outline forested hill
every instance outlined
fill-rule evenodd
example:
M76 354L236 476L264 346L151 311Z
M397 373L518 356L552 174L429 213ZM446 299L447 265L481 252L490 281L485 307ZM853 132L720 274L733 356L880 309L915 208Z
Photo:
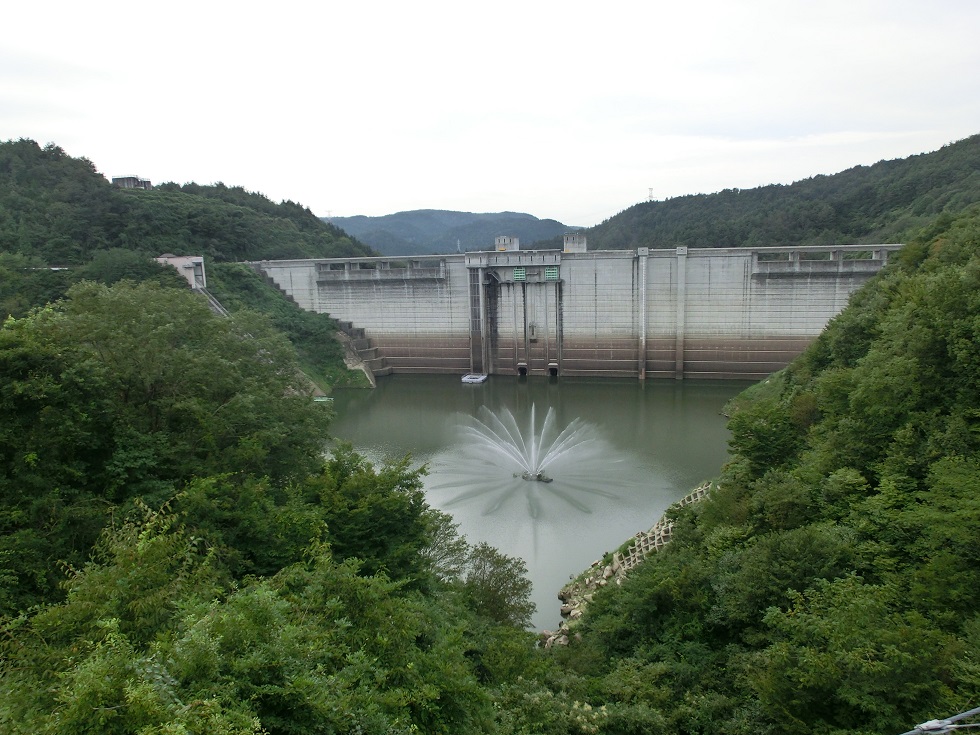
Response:
M241 187L163 184L151 190L124 190L112 186L87 159L72 158L55 145L41 147L31 140L0 143L0 319L25 316L32 309L64 297L73 284L86 280L112 284L124 279L187 288L175 270L152 260L163 253L205 255L210 288L232 312L250 308L264 313L288 336L298 352L302 368L323 389L357 379L357 374L345 370L342 347L332 338L337 326L325 315L305 312L265 285L256 273L227 261L369 255L372 251L334 226L322 222L307 209L291 200L277 204L262 195L245 191Z
M456 252L458 248L464 251L492 249L495 238L502 235L518 237L524 246L557 238L553 246L560 247L560 238L565 232L576 229L551 219L539 219L529 214L512 212L490 213L474 213L439 210L414 210L377 217L359 216L331 218L331 221L385 255L409 255Z
M711 194L696 194L660 201L640 203L587 231L590 249L630 249L642 246L657 248L690 247L748 247L889 242L903 242L941 213L955 214L980 199L980 135L975 135L930 153L853 168L834 175L817 176L788 185L772 185L751 189L731 189Z
M0 141L0 251L32 257L47 265L80 265L89 261L96 252L119 248L155 256L164 253L203 255L215 261L371 255L370 249L333 226L318 219L307 208L290 201L275 204L263 195L224 185L164 184L149 191L116 189L87 159L70 157L57 145L40 146L32 140Z
M980 263L980 205L954 218L940 217L861 291L798 360L742 397L730 421L732 456L709 499L677 511L672 542L645 562L621 587L610 585L595 596L580 630L586 643L576 654L603 663L594 689L657 710L659 725L645 732L896 735L924 721L971 709L980 703Z

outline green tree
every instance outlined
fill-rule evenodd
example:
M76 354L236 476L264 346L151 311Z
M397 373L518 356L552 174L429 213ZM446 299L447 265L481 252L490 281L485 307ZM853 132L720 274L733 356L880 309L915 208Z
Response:
M382 571L393 579L421 581L428 573L422 551L429 543L429 527L422 483L423 469L411 469L408 458L376 468L348 444L341 444L334 449L321 474L308 480L307 491L311 498L316 497L322 508L333 553L339 558L357 558L364 574L372 575Z
M0 252L0 319L5 320L8 316L21 317L26 315L32 308L45 305L62 297L72 283L71 273L66 270L52 270L39 258L11 253Z
M257 311L267 316L275 327L286 335L294 346L302 369L326 392L337 385L355 385L367 387L367 381L362 372L346 369L344 348L336 337L339 327L329 316L304 310L277 289L269 285L257 272L247 265L234 263L208 263L208 288L228 310L234 313L246 309Z
M470 551L462 581L462 591L467 602L477 613L499 624L517 627L529 627L535 608L534 603L530 601L531 583L526 577L526 563L521 559L507 556L485 543L479 543Z
M246 580L240 587L218 586L212 558L170 513L148 511L143 519L106 533L99 557L71 576L65 602L46 606L0 625L0 728L9 733L129 733L186 732L269 733L350 732L381 733L482 733L492 728L490 698L479 685L464 652L462 630L435 599L405 593L401 584L359 573L356 562L335 563L325 545L309 546L305 560L287 567L271 578Z
M959 647L952 638L935 629L924 617L897 608L893 589L863 584L857 577L850 577L818 583L812 592L794 595L794 605L787 611L771 610L765 618L776 634L774 642L758 656L752 677L753 687L769 717L788 733L899 732L909 722L923 722L931 712L944 712L953 707L948 686L949 668Z
M110 285L126 280L137 282L154 281L164 286L180 288L187 284L172 266L159 263L144 253L122 248L112 248L94 253L85 265L74 270L72 277L78 280L88 280Z
M699 247L758 247L796 245L828 245L858 243L907 242L942 216L950 219L980 201L980 189L975 172L980 164L980 135L974 135L927 154L855 167L830 176L815 176L789 185L770 185L749 189L730 189L710 194L696 194L637 204L587 231L591 249L627 249L642 246L673 248L678 246Z
M336 257L371 254L371 250L294 202L275 203L260 194L248 192L239 187L163 184L150 191L116 189L86 159L73 159L56 145L40 146L35 141L23 140L0 142L0 251L40 258L47 265L69 266L85 264L98 252L119 249L156 255L166 253L205 255L216 260L233 261L299 257Z
M459 531L459 526L449 514L430 508L425 515L428 529L428 542L421 552L430 572L437 580L448 583L457 582L463 578L471 547Z
M782 404L775 400L766 400L753 403L737 411L728 423L732 436L730 444L734 451L749 462L754 469L759 470L771 467L777 467L793 461L802 446L801 432L782 408Z
M321 465L330 413L310 400L288 343L253 313L226 320L212 314L203 299L186 291L123 282L111 288L86 282L70 289L68 300L20 320L8 320L0 330L0 525L0 559L4 553L19 582L5 592L17 607L33 595L50 593L56 560L81 561L115 507L139 496L159 506L193 477L227 473L253 474L281 482L316 471Z

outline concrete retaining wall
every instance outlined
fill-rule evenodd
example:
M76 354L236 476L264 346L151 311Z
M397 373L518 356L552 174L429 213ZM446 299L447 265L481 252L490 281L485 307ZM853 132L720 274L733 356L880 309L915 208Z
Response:
M653 377L760 378L785 366L808 345L846 304L850 295L880 269L899 244L798 248L601 251L568 254L557 251L510 251L422 257L268 261L253 264L305 309L325 313L363 329L378 370L382 361L388 372L424 372Z

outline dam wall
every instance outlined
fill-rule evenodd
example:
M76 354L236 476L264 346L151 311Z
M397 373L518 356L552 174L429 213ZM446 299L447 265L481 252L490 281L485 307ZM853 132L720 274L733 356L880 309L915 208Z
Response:
M671 377L759 379L787 365L820 333L830 319L843 309L851 294L878 271L900 244L801 247L603 251L569 253L556 250L486 252L435 256L273 261L251 263L302 307L351 324L360 339L359 348L378 373L476 373L653 378Z

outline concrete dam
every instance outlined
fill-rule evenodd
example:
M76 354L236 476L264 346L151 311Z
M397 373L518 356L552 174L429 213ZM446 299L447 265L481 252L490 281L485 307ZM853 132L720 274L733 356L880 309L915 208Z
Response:
M348 326L360 354L375 374L416 373L634 377L760 379L785 366L811 343L829 321L845 307L851 294L882 268L899 245L830 246L708 249L639 249L626 251L510 250L427 256L264 261L251 264L304 309L327 314Z

